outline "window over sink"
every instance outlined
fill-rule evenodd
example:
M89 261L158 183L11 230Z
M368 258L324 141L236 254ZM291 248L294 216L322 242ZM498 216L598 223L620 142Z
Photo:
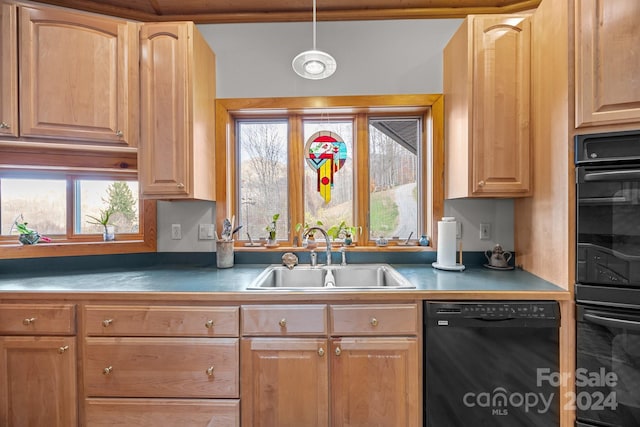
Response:
M443 208L442 177L442 97L438 95L398 95L388 96L326 97L252 99L217 99L217 164L227 164L226 173L217 175L217 223L233 215L244 230L236 238L236 245L242 246L251 239L267 238L266 227L275 213L281 215L276 223L278 243L282 246L300 245L300 226L311 226L321 223L325 230L343 224L358 230L354 239L359 246L373 246L380 235L387 238L392 245L403 242L411 235L415 243L422 233L432 236ZM310 162L310 143L327 140L333 167L321 170L320 161ZM323 180L331 184L327 194L320 191ZM219 156L224 152L227 157L223 163Z

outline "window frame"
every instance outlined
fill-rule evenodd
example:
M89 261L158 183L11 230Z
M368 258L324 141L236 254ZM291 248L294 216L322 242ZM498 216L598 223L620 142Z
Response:
M355 223L362 227L362 233L354 250L380 251L397 250L425 251L424 247L398 246L376 247L375 242L369 238L368 217L369 195L369 175L357 172L368 169L369 119L375 117L422 116L422 145L427 149L421 150L419 161L421 180L430 190L429 197L424 197L420 208L421 226L431 238L431 248L437 247L437 221L444 213L444 187L443 96L439 93L410 95L312 97L233 99L216 99L216 162L219 166L216 170L216 217L218 225L226 218L231 218L238 210L237 189L237 176L236 119L272 119L287 116L289 120L289 149L288 176L303 176L303 162L297 161L303 157L303 145L296 143L302 136L302 120L317 117L326 119L327 115L337 120L345 116L355 116L354 123L354 217ZM304 202L301 183L290 179L288 192L291 196L289 210L288 239L280 242L279 251L293 246L295 224L304 222ZM236 242L237 250L266 250L263 248L245 248L242 239Z
M33 245L23 245L19 243L16 236L0 236L0 259L51 257L114 254L155 252L157 247L156 220L156 202L139 198L139 221L140 233L133 233L119 234L114 241L104 242L101 234L74 234L73 229L75 187L74 180L81 179L127 180L138 179L137 169L113 170L108 170L97 168L87 168L87 170L62 166L43 166L35 164L28 165L28 158L18 165L0 165L0 177L4 178L47 179L63 179L67 181L67 195L66 199L67 211L66 235L55 235L53 241L49 243L40 243Z

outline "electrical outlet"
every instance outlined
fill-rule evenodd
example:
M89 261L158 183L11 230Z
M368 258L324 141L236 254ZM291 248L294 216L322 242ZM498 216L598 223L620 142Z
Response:
M491 236L491 224L489 223L481 223L480 226L480 240L490 240Z
M182 239L181 228L181 224L172 224L171 227L171 239L175 240L179 240Z
M213 240L214 238L215 226L214 224L199 224L199 237L197 237L201 240Z

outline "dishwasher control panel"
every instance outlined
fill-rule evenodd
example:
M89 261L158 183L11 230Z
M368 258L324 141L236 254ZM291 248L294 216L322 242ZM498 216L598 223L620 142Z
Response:
M467 301L433 302L427 301L425 305L425 323L429 325L442 326L467 325L474 321L504 321L504 326L515 326L524 322L559 322L560 316L558 302L552 301Z

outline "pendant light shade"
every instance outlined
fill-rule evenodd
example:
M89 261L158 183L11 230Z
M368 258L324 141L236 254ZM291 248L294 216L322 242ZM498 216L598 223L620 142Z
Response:
M313 49L302 52L295 57L292 62L292 67L297 74L304 78L315 80L327 78L333 74L337 68L337 64L335 60L330 54L316 49L316 0L313 0Z

